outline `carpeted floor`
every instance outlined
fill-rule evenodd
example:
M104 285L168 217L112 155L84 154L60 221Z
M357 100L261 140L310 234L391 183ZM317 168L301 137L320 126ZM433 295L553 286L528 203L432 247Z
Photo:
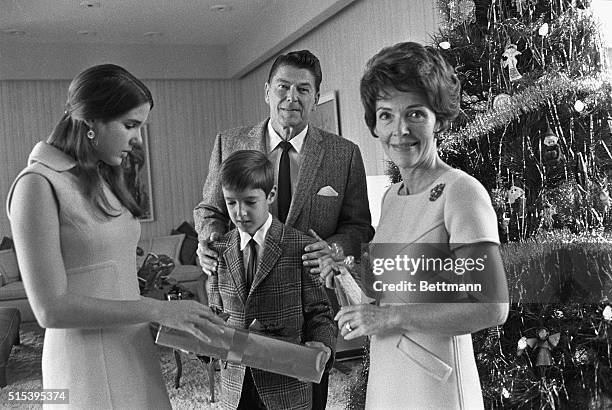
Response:
M7 379L8 385L0 391L0 408L41 409L41 405L19 406L9 404L7 398L8 391L42 389L40 364L44 331L34 323L26 323L21 325L21 345L13 348L7 367ZM206 368L195 356L182 354L183 372L180 389L174 389L174 380L176 369L174 358L171 349L160 347L160 354L163 376L167 386L173 409L216 409L220 407L218 402L212 403L210 401ZM344 409L348 401L348 386L353 385L358 377L361 366L361 360L343 361L330 372L330 383L327 409L334 410ZM215 382L217 399L222 393L220 389L220 377L219 372L215 372Z

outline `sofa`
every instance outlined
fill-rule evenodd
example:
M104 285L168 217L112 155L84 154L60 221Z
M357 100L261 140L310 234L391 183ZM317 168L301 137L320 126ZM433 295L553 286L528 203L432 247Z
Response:
M148 253L163 254L172 258L175 263L175 267L169 277L175 280L195 294L200 294L197 288L203 284L201 277L203 273L200 267L195 264L197 259L195 252L197 245L197 240L190 235L173 230L174 234L148 239L140 239L137 250L137 267L141 266ZM36 321L28 301L20 274L14 249L9 249L0 250L0 307L19 309L22 322Z

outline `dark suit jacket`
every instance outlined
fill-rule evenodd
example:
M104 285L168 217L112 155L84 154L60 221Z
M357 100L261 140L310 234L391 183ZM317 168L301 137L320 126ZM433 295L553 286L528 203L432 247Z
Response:
M329 243L335 242L343 246L346 255L360 256L360 243L367 243L372 239L374 232L372 227L368 201L365 171L359 148L353 142L310 126L301 151L302 158L296 188L285 223L305 233L312 229ZM244 127L227 130L217 135L209 165L209 170L203 190L203 199L194 210L195 227L201 240L208 238L212 232L226 233L231 227L218 176L222 161L236 150L251 149L267 153L266 136L268 119L252 127ZM330 185L339 195L335 197L318 195L319 189Z
M335 351L337 328L333 320L331 309L323 287L302 265L303 247L313 242L312 238L274 219L266 236L264 248L249 294L246 289L244 264L240 247L240 237L237 229L230 231L212 246L220 254L217 272L208 279L209 305L229 314L228 324L236 328L247 329L254 319L267 326L279 329L283 339L303 344L307 341L320 341ZM312 384L301 382L296 379L252 368L254 382L261 398L269 409L310 409L312 397ZM242 365L229 363L222 367L223 405L228 408L236 408L240 399L245 369Z

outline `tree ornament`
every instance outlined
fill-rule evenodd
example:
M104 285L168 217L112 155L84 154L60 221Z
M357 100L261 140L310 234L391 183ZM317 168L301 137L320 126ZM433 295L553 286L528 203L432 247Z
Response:
M524 196L525 191L521 188L516 186L513 186L509 189L508 194L508 203L513 205L515 201L519 198Z
M612 307L609 305L603 309L602 315L603 319L609 322L612 321Z
M450 49L451 45L450 42L446 41L444 41L439 43L439 47L444 50Z
M493 108L496 110L500 111L509 106L510 104L511 99L510 95L503 93L501 93L494 97L493 102Z
M548 329L544 327L537 330L537 337L529 338L522 337L518 343L517 356L521 356L527 347L533 348L537 355L535 365L539 368L540 376L545 377L547 368L553 364L551 350L557 346L560 340L560 333L556 333L551 335Z
M502 56L506 59L502 61L502 67L504 68L508 67L509 71L510 81L516 81L522 78L522 76L519 72L516 66L518 62L516 56L523 54L517 50L517 46L514 44L509 44L506 48Z
M580 365L584 365L584 364L588 363L591 358L592 354L586 349L583 347L577 348L573 356L574 361Z
M502 396L506 399L508 399L510 396L510 392L504 387L502 390Z
M504 215L502 218L502 227L503 233L507 233L508 231L509 226L510 222L510 218L508 217L504 214Z
M517 356L521 356L524 351L527 347L528 345L527 338L523 336L524 337L521 337L517 343Z
M549 125L546 131L543 135L543 144L544 144L542 157L545 165L549 167L560 163L564 161L564 157L559 144L558 143L558 137L554 134Z
M475 22L475 4L473 0L452 0L448 3L449 9L449 21L451 28L453 28L461 24L467 24Z
M553 205L546 201L543 206L542 215L542 222L548 229L552 229L554 224L554 217L557 213L556 209ZM555 318L558 312L560 312L562 318L563 312L559 311L555 311Z
M543 327L538 330L537 335L537 339L533 338L537 341L536 351L537 349L537 355L536 366L550 366L552 363L552 357L551 353L552 349L558 345L560 338L560 333L556 333L551 335L548 329ZM529 338L528 343L529 345Z
M543 37L548 35L549 31L549 27L548 23L544 23L540 28L539 27L538 34Z
M575 104L574 105L574 109L578 112L580 113L581 112L585 109L585 104L580 100L576 100Z

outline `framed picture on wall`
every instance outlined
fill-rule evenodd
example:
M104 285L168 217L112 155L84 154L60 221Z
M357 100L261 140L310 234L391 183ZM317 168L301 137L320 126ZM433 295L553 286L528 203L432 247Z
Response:
M340 135L340 127L338 111L337 96L337 91L333 91L321 95L315 110L311 115L310 120L310 124L325 131L339 135Z
M148 126L144 125L141 129L142 145L134 146L132 151L125 160L123 164L125 172L125 179L129 190L138 204L145 213L139 218L141 222L149 222L154 220L150 159L150 152Z

